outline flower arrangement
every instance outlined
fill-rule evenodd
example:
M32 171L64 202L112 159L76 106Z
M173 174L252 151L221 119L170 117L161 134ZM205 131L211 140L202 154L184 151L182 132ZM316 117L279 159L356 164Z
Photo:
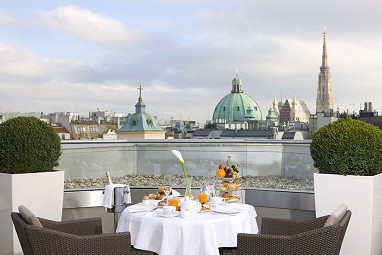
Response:
M180 151L176 150L172 150L172 152L178 160L180 163L182 167L184 179L185 179L186 189L186 195L190 198L192 198L191 190L189 185L186 171L184 165L184 160Z

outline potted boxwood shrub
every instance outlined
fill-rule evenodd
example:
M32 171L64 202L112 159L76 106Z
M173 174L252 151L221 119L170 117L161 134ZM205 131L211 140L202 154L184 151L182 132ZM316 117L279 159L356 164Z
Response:
M318 170L314 177L316 216L322 216L331 212L342 203L347 204L349 209L353 212L343 244L341 254L382 254L382 215L380 211L382 203L382 132L378 127L361 121L349 118L339 120L321 128L313 135L310 150L314 165Z
M0 124L0 194L3 198L0 213L0 222L5 225L0 228L1 239L0 240L1 254L17 254L22 251L19 245L17 236L13 228L10 216L12 211L17 211L19 205L23 204L35 212L37 216L54 220L61 220L63 204L64 178L64 172L52 170L58 165L61 154L61 140L53 128L46 123L34 117L26 117L23 116L10 119Z

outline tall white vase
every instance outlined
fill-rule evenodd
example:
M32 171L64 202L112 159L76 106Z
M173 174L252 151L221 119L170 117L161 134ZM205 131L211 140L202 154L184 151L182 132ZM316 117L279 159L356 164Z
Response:
M36 173L20 174L8 174L0 173L0 255L23 254L20 244L11 219L11 212L18 212L18 205L24 205L39 217L60 221L62 217L64 185L64 171L55 171L51 172Z
M347 176L339 175L314 173L314 184L316 215L317 217L329 214L334 211L337 207L343 203L348 204L348 209L352 211L352 215L345 236L340 254L345 255L359 254L366 255L382 255L382 174L374 176L359 176L349 175Z

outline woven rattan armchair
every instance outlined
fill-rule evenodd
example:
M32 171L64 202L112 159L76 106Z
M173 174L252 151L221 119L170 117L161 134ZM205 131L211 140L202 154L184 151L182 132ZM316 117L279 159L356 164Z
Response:
M38 218L43 227L39 227L31 225L24 221L19 213L13 212L11 214L12 220L25 255L88 255L131 255L131 240L129 232L119 233L102 234L102 223L101 218L93 218L58 222L40 218Z
M351 215L351 211L347 210L345 214L339 223L334 225L323 227L329 216L320 217L312 220L302 221L283 219L263 218L261 234L249 234L239 233L237 243L237 255L301 255L335 255L339 254L343 240Z

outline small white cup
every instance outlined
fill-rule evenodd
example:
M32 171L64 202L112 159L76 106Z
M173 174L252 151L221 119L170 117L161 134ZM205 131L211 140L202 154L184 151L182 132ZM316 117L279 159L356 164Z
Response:
M210 200L213 205L218 205L223 202L223 198L221 197L211 197Z
M191 216L191 214L189 210L181 210L179 215L181 216L179 217L186 218L187 218Z
M163 213L169 215L174 214L176 211L176 207L174 206L163 206L162 209L163 209Z

